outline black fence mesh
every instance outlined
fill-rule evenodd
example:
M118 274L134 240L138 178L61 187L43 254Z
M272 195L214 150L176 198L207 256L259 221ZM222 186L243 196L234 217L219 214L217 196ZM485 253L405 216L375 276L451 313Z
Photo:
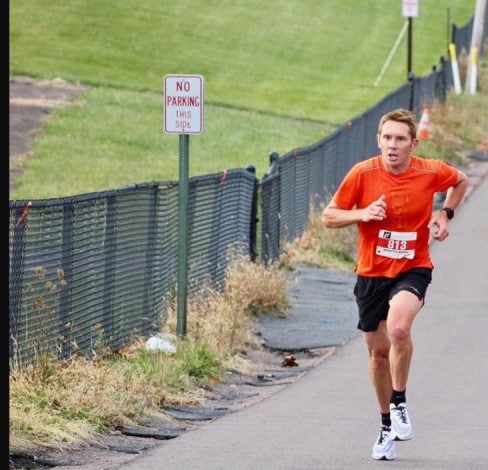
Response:
M178 184L174 182L153 182L111 191L56 199L33 201L10 201L9 241L10 261L9 293L10 341L10 358L21 365L40 352L56 352L61 359L79 350L86 352L102 346L117 350L135 338L159 330L164 322L176 288L178 260ZM188 290L190 294L205 282L218 290L222 288L230 251L248 254L250 250L250 222L256 197L256 178L252 172L245 170L231 170L225 173L192 178L189 182L188 275Z

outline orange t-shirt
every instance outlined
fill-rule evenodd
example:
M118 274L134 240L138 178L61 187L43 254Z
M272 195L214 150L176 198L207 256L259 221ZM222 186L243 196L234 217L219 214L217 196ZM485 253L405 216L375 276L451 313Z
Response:
M334 195L334 200L341 209L364 208L384 194L387 206L385 221L358 222L358 258L355 270L360 275L370 277L384 277L393 278L409 269L418 267L433 268L429 250L429 241L430 233L428 224L432 217L434 193L445 191L456 183L458 176L457 169L442 161L412 156L409 169L401 174L391 174L384 167L381 156L375 156L354 165L347 174Z

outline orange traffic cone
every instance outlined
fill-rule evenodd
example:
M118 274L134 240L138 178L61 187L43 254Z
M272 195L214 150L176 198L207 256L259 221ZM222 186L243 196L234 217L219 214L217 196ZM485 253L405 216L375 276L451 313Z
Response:
M419 140L423 140L425 141L429 140L429 131L430 113L429 108L425 107L423 111L419 125L417 133L417 137Z

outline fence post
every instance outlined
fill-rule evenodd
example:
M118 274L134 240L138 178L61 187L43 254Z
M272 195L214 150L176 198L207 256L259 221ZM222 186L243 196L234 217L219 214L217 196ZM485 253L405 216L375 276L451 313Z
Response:
M252 202L251 211L250 232L249 237L249 250L251 261L254 262L256 261L258 255L257 246L257 226L258 220L257 216L258 206L258 182L256 178L254 178L254 185ZM256 174L256 169L254 165L250 164L246 166L246 170L255 176Z
M411 71L408 75L408 80L410 87L410 98L409 109L410 111L414 111L413 106L414 108L414 93L415 95L414 85L415 81L414 80L414 75Z
M446 73L445 61L445 57L441 54L439 61L440 68L442 72L442 103L444 103L446 99L447 95L447 86L448 88Z
M269 167L265 175L265 177L274 173L277 163L276 163L279 159L279 155L277 151L272 151L269 155Z
M15 209L15 219L17 222L14 226L13 230L9 278L10 278L9 299L9 358L12 359L15 353L19 353L15 349L17 342L17 325L21 303L23 273L24 265L24 250L25 222L22 218L23 208L24 207L20 206Z
M279 188L280 182L278 177L277 197L275 211L276 209L276 219L270 220L272 219L271 208L273 203L272 198L274 191L271 189L271 195L267 189L265 196L261 188L261 202L262 212L261 216L263 220L261 228L262 235L261 240L261 245L262 261L264 265L268 265L268 263L274 259L274 250L279 251L279 239L280 225L279 221L280 205L280 190ZM269 167L262 180L261 187L262 188L264 183L275 175L279 170L278 164L279 156L278 152L272 151L269 155ZM271 226L275 227L277 231L276 237L271 237L272 234L263 232L270 230ZM276 222L275 226L272 222Z
M71 353L72 342L70 341L71 337L71 329L66 326L70 323L70 301L71 277L73 262L73 203L63 205L62 235L61 244L61 267L64 273L64 279L68 280L68 285L64 287L60 293L59 312L59 320L58 331L59 337L64 339L61 343L58 355L58 358L67 359Z

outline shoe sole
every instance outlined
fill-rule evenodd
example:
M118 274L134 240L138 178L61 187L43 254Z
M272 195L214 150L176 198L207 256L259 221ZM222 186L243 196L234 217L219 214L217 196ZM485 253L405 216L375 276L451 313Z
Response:
M399 435L393 428L392 430L392 440L397 441L405 441L410 440L414 437L414 433L412 431L410 434L403 436Z
M412 435L405 437L395 436L394 441L407 441L412 439L413 437L413 433Z
M389 456L383 455L382 456L376 455L372 455L372 458L376 460L379 460L390 461L395 459L395 454L391 455L393 456Z
M372 457L373 459L378 460L384 460L388 461L390 460L394 460L396 456L395 452L395 448L393 444L386 453L375 453L373 450Z

